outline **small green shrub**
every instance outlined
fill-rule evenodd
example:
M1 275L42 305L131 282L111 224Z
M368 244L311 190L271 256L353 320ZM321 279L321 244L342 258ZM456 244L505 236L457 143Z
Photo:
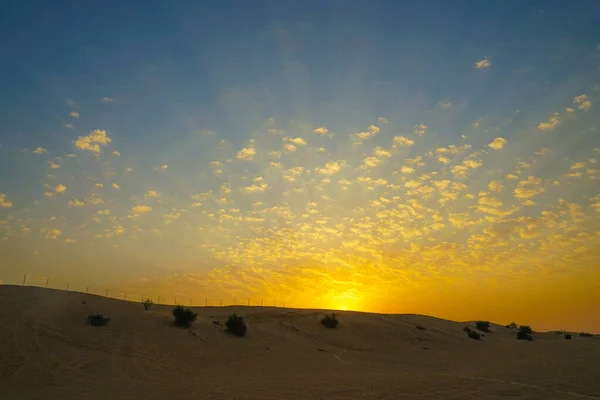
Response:
M480 340L483 335L482 335L476 331L467 326L462 330L466 332L469 338L477 340Z
M479 321L475 323L477 329L481 331L488 332L489 332L490 327L490 323L487 321Z
M148 298L143 301L142 302L143 305L145 310L147 310L151 309L153 305L153 301L149 298Z
M572 339L572 335L570 334L565 334L564 336L566 340L570 340Z
M512 329L517 329L518 325L514 322L512 322L504 327L507 327L505 328Z
M524 340L531 341L533 340L531 327L523 325L520 325L517 334L517 340Z
M231 314L226 322L227 331L237 336L245 336L247 328L243 317L239 316L235 314Z
M93 326L103 326L107 325L109 321L109 317L104 317L103 314L94 314L92 315L88 315L87 319L89 324Z
M334 329L338 327L339 323L339 321L335 313L330 314L332 315L326 315L321 319L321 323L327 328Z
M189 327L191 323L195 321L197 317L196 313L189 309L184 309L184 306L179 305L172 310L172 314L174 318L174 322L176 326L185 327Z

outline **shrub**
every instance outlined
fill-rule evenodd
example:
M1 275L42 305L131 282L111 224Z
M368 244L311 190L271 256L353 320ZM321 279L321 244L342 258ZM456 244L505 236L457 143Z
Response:
M184 306L179 305L172 310L172 314L174 318L174 322L176 326L185 327L189 327L191 323L195 322L197 315L192 310L188 309L184 309Z
M586 332L582 332L578 335L581 337L592 337L595 335Z
M151 309L153 305L153 301L149 298L148 298L143 301L142 302L143 305L145 310L147 310Z
M517 339L520 340L526 340L531 341L533 340L531 327L527 326L521 325L517 333Z
M480 334L476 331L468 327L466 327L462 330L466 332L469 338L477 340L480 340L482 335Z
M517 325L515 322L511 322L511 323L505 326L506 328L511 329L517 329L518 326Z
M338 327L339 323L339 321L335 313L330 314L332 315L326 315L321 319L321 323L327 328L334 329Z
M227 331L237 336L245 336L247 328L243 317L232 314L226 322Z
M481 331L489 332L490 324L488 321L479 321L475 324L477 329Z
M528 334L532 334L533 332L531 327L530 326L522 325L518 327L519 332L523 332Z
M416 328L416 329L425 331L426 329L425 327L421 325L417 325Z
M573 339L572 338L571 334L566 334L564 335L565 339L569 340Z
M89 324L93 326L103 326L107 325L109 321L109 317L104 317L103 314L94 314L92 315L88 315L87 319Z

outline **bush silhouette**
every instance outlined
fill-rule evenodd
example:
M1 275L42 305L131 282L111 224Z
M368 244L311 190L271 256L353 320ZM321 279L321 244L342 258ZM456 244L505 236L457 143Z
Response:
M339 321L335 313L330 314L332 315L326 315L321 319L321 323L327 328L334 329L338 327Z
M462 330L466 332L469 338L477 340L480 340L483 335L480 334L476 331L467 326Z
M184 306L179 305L172 310L172 314L174 318L174 322L176 326L185 327L189 327L191 323L195 322L197 315L192 310L188 309L184 309Z
M417 325L416 328L416 329L425 331L426 329L425 327L421 325Z
M506 328L511 329L517 329L518 326L517 325L515 322L511 322L511 323L505 326Z
M103 316L103 314L94 314L92 315L88 315L87 319L89 324L93 326L104 326L108 324L109 320L109 318Z
M578 335L581 337L592 337L595 335L586 332L582 332Z
M245 336L247 328L243 317L239 316L235 314L231 314L226 322L227 331L237 336Z
M533 340L531 327L523 325L520 325L517 334L517 339L520 340L526 340L531 341Z
M566 334L564 335L565 339L569 340L573 339L572 338L571 334Z
M150 298L146 298L142 303L144 307L145 310L147 310L151 309L153 305L153 301Z
M486 332L489 332L490 324L488 321L477 321L475 325L478 330Z

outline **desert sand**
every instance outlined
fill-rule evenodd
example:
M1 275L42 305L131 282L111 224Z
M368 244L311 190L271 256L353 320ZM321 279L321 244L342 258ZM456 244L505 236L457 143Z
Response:
M469 339L462 329L473 322L455 322L419 315L386 315L339 311L339 329L326 329L318 322L325 311L259 307L193 307L199 317L190 329L172 327L171 306L155 306L146 312L141 304L79 293L32 287L0 286L0 400L127 399L401 399L600 399L600 339L575 336L570 341L553 332L534 333L534 342L517 341L515 331L494 324L481 341ZM247 337L234 337L213 321L224 323L228 315L235 312L245 317L248 327ZM93 327L86 323L87 315L101 313L111 318L107 327Z

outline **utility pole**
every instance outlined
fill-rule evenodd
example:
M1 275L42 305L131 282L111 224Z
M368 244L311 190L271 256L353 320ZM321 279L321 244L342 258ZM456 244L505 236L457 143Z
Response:
M86 287L86 293L89 293L89 287L90 286Z
M105 297L107 298L108 296L108 289L106 289Z
M23 282L22 286L26 286L25 285L27 274L24 274Z
M67 292L69 289L69 284L67 281L66 290Z
M48 277L46 281L45 288L47 288L48 287L49 279Z

